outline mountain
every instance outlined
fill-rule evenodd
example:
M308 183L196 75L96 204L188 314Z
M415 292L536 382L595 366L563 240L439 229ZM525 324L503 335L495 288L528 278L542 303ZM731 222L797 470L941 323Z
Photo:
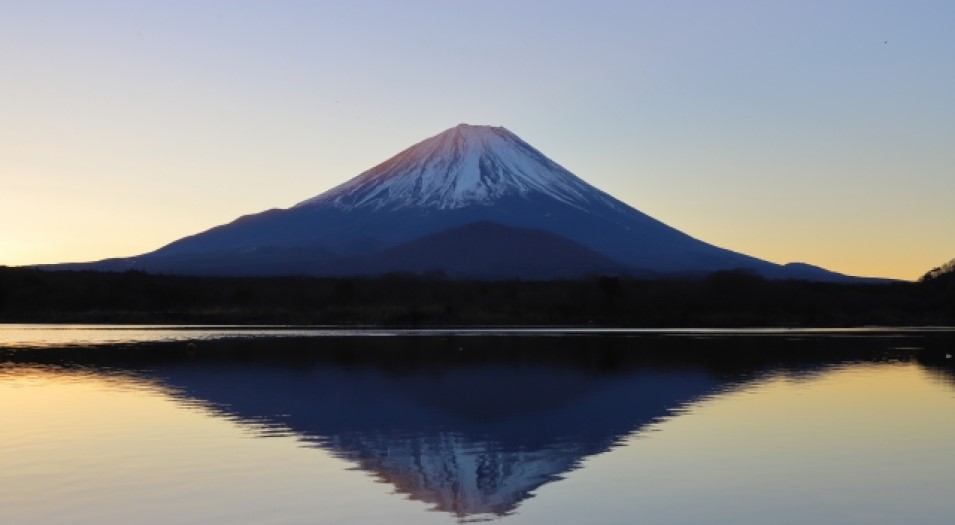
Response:
M504 128L461 124L415 145L345 183L287 209L274 209L248 216L174 242L155 251L136 257L60 267L112 270L137 269L153 272L223 275L267 275L290 274L335 275L438 270L458 275L526 277L584 275L598 273L696 273L743 268L774 278L798 277L819 280L843 280L845 276L806 266L781 266L702 242L644 214L583 181ZM508 241L507 235L535 238L526 242ZM472 254L462 267L462 254Z

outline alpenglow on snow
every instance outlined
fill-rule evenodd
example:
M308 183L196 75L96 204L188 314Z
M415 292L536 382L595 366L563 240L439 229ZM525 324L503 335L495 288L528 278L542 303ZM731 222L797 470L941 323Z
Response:
M615 200L594 188L548 158L503 127L475 126L461 124L402 152L383 163L317 197L301 202L298 206L329 204L343 209L376 208L394 209L411 206L418 206L450 209L473 205L489 206L502 197L537 193L585 210L596 202L615 207Z

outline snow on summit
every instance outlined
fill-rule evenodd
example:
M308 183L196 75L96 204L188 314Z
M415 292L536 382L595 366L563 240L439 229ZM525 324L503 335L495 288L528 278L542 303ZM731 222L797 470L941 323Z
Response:
M450 209L473 205L488 205L505 196L525 197L534 194L542 194L579 208L586 208L596 203L614 206L615 200L581 180L503 127L479 126L460 124L411 147L356 177L318 196L300 203L296 208L321 204L344 209L397 209L407 207L426 207Z

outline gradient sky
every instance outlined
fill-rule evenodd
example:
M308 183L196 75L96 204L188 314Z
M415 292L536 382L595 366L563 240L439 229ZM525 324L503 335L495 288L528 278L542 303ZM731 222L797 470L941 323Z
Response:
M804 261L844 273L913 279L955 255L955 2L803 1L364 1L0 1L0 264L15 265L89 260L138 254L245 214L294 205L356 175L410 145L461 122L504 126L580 177L642 211L701 240L775 262Z

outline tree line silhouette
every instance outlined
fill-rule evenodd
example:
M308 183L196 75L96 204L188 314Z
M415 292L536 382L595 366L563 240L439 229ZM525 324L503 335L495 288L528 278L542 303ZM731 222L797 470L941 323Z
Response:
M27 268L0 267L0 322L84 323L299 324L400 326L503 325L557 325L651 327L682 327L924 325L955 325L955 260L928 272L919 282L894 282L879 284L842 284L787 280L768 280L747 271L722 271L696 278L642 279L602 276L572 280L538 281L476 281L448 280L440 272L421 275L399 274L362 278L269 277L265 278L203 277L147 274L140 272L105 273L84 271L49 271Z

